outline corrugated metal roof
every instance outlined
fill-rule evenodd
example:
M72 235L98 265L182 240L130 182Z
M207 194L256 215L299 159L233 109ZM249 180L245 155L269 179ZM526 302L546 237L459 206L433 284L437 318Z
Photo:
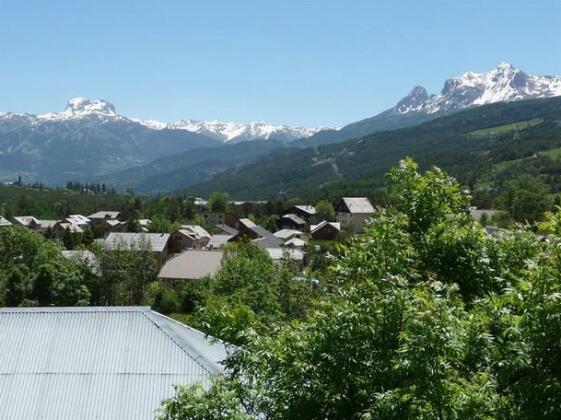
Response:
M13 224L10 221L5 218L1 216L0 217L0 227L3 226L10 226Z
M176 322L145 307L89 307L85 308L20 308L0 310L0 419L152 419L162 399L173 395L173 385L200 382L206 385L211 375L223 372L219 362L227 357L227 348L222 342L212 343L199 332Z
M169 239L170 235L162 233L129 233L113 232L109 234L104 243L104 247L107 249L117 250L124 249L140 249L144 243L147 243L153 252L162 252L165 248Z

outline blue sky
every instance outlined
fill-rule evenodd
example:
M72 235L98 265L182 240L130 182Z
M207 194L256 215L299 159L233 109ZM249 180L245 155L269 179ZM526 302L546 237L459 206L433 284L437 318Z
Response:
M278 123L339 126L377 113L391 106L417 84L424 85L431 93L440 90L445 79L469 71L486 71L502 61L508 61L531 74L561 74L561 1L396 1L353 0L327 1L284 0L162 1L77 0L23 1L1 0L0 8L0 110L36 113L63 109L68 98L78 96L108 99L123 115L169 121L181 118L213 119L242 121L264 120Z

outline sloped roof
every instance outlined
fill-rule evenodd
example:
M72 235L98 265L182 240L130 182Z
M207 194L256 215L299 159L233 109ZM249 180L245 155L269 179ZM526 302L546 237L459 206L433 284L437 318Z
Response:
M232 227L225 224L219 224L215 226L215 228L220 230L229 235L236 235L240 232L238 230Z
M120 213L121 212L115 211L99 211L97 212L92 214L87 217L90 219L115 219L119 217Z
M211 235L203 228L201 226L197 225L182 225L180 230L178 231L183 231L182 233L190 234L195 236L196 239L203 238L210 238Z
M206 244L206 248L211 249L220 248L236 235L213 235L210 239L208 243Z
M299 231L300 230L288 229L282 229L272 234L276 237L285 240L289 239L293 237L303 235L303 232Z
M0 217L0 227L5 226L10 226L13 224L10 221L5 218L1 216Z
M300 225L304 225L307 223L303 219L296 215L294 214L290 213L282 216L281 216L279 220L286 219L288 219L294 222L295 224Z
M163 252L171 235L163 233L135 233L113 232L108 235L108 236L104 242L104 248L114 250L129 249L133 250L138 249L145 243L147 243L153 252Z
M294 237L285 242L284 246L289 247L302 248L306 246L307 242L304 240L300 238L296 237Z
M224 372L220 362L227 357L228 349L222 342L213 343L200 332L172 320L145 307L105 307L61 308L0 308L0 340L2 347L0 354L0 419L152 419L162 400L174 394L173 385L200 382L206 386L211 375Z
M342 199L348 209L350 213L366 213L370 214L376 212L367 197L343 197Z
M195 250L188 250L172 258L166 262L159 273L158 277L164 279L197 279L216 274L221 266L223 254L221 251Z
M314 233L324 228L325 226L330 225L336 229L340 231L341 230L340 223L338 222L330 222L323 220L325 221L323 221L316 225L311 225L310 228L310 233Z
M67 220L71 223L78 225L85 225L90 223L91 221L88 217L78 214L73 214L75 215L70 215L65 219Z
M28 226L32 223L34 223L39 224L39 220L33 216L17 216L13 218L15 222L21 225Z
M316 210L314 206L310 205L295 205L294 207L310 215L311 216L316 214Z
M77 224L73 223L69 223L61 222L63 223L58 223L58 227L59 226L64 230L68 230L72 233L82 233L85 231Z
M287 258L294 261L302 261L304 257L303 251L293 248L266 248L266 250L272 259L277 261L282 259Z

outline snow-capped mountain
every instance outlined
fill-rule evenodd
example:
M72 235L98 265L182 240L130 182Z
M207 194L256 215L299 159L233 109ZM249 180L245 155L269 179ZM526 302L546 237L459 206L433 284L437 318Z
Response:
M471 106L510 101L557 96L561 95L561 77L549 76L531 76L507 63L503 62L490 71L483 73L468 72L459 77L447 80L439 94L429 96L424 88L420 86L415 87L408 96L403 99L393 108L394 112L403 114L414 111L422 111L430 114L465 108Z
M298 139L308 137L327 128L321 127L315 128L299 127L293 127L285 125L276 125L260 121L255 121L244 124L233 122L206 121L200 120L181 120L167 124L151 120L136 120L140 123L155 129L176 129L185 130L207 136L224 142L233 143L244 141L261 140L269 140L271 139L289 142Z
M509 64L503 62L490 71L482 73L468 72L459 77L453 78L446 81L440 93L429 95L426 89L421 86L414 87L409 94L392 107L372 117L349 124L337 130L328 130L320 132L312 136L304 142L308 145L314 145L332 143L354 138L364 137L380 131L393 130L413 126L465 108L492 103L561 96L561 77L551 76L531 76Z

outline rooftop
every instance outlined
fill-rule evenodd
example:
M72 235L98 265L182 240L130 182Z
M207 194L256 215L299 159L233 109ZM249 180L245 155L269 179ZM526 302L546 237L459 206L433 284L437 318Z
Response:
M206 386L211 375L224 372L220 362L228 356L228 348L224 343L211 341L202 333L168 318L145 307L85 307L61 308L50 307L46 308L0 308L0 340L2 347L0 354L0 419L153 419L155 411L163 399L174 394L173 385L200 382Z
M111 232L104 242L104 248L114 250L139 250L145 244L147 243L152 252L163 252L165 249L170 236L169 234L161 233L131 233Z
M197 279L216 274L221 266L223 254L221 251L195 250L188 250L172 258L166 262L159 273L158 277L164 279Z
M370 214L376 212L367 197L344 197L341 199L345 205L348 209L350 213L366 213Z

